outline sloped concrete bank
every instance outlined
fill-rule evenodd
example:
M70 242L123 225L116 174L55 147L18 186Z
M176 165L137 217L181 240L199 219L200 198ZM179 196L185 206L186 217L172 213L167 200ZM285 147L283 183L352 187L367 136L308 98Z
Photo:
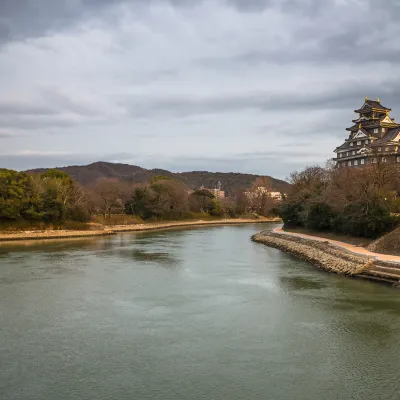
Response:
M253 241L267 245L267 246L279 249L298 258L306 261L326 271L346 276L372 280L400 287L400 265L375 260L370 257L352 254L329 243L330 242L319 241L291 236L268 231L265 231L252 236Z

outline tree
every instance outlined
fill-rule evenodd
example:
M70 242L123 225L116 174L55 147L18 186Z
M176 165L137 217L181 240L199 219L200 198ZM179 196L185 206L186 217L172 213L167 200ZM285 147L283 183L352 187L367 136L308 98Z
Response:
M154 194L151 204L151 209L155 218L182 218L188 211L188 191L184 184L176 180L158 180L150 186Z
M158 179L150 185L143 185L135 188L130 198L125 204L125 212L128 214L134 214L139 216L144 219L155 218L155 219L168 218L182 218L188 211L188 197L187 188L181 182L171 179Z
M140 186L135 188L130 199L126 202L124 208L126 214L137 215L143 219L148 219L153 216L153 212L151 208L151 205L154 194L148 186Z
M209 191L205 189L195 190L190 196L189 199L189 207L191 211L196 212L205 213L209 213L213 209L214 205L215 196Z
M328 230L332 228L332 221L335 215L331 207L327 204L323 202L319 202L311 204L310 208L306 222L306 226L309 228L319 230Z
M95 183L92 189L92 199L99 207L101 209L104 216L110 215L115 208L119 208L123 209L126 201L129 197L130 187L127 183L121 181L115 178L99 178Z
M324 169L319 167L309 167L300 172L296 172L291 175L292 188L287 199L279 206L279 213L287 225L294 226L304 226L314 229L328 229L351 235L373 237L394 228L397 222L395 217L391 216L391 212L396 206L398 171L391 166L381 165L374 165L358 169L354 168L337 168L330 166Z
M16 219L21 216L21 212L27 200L31 195L31 188L29 178L27 174L23 172L18 172L13 170L1 169L0 172L0 219Z

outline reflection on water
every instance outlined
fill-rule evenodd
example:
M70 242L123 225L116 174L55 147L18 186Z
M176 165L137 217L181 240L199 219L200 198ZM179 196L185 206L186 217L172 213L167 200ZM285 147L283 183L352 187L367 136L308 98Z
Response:
M367 282L343 278L322 272L277 250L250 242L250 235L264 228L259 225L247 225L122 234L116 236L0 246L0 399L5 400L99 399L212 400L294 399L298 400L397 399L399 391L400 353L398 349L400 302L399 291Z
M311 277L297 276L280 276L280 282L282 286L287 288L290 291L303 290L322 289L326 287L327 283L317 279Z

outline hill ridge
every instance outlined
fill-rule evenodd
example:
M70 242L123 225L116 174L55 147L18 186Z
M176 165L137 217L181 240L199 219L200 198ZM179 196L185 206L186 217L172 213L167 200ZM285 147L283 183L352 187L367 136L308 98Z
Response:
M157 175L165 175L182 181L189 187L193 189L199 188L200 186L213 187L220 181L223 189L228 194L237 189L249 188L256 179L262 177L268 177L271 182L272 188L277 191L286 192L290 186L288 182L266 175L262 175L233 172L215 172L203 171L173 172L159 168L147 169L139 166L121 163L115 163L100 161L85 165L74 165L63 167L55 167L55 169L66 172L74 179L85 186L92 184L99 178L115 178L134 183L142 183L147 182L153 177ZM42 173L52 168L38 168L25 171L31 173Z

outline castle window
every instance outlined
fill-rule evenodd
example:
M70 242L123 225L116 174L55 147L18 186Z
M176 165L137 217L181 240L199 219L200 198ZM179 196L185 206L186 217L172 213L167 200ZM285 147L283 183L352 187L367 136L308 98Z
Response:
M355 155L355 151L353 149L352 153L353 157Z
M381 163L386 163L387 162L386 157L382 157L381 161L383 162Z
M365 140L365 144L368 144L369 142L369 140Z
M378 133L378 129L376 129L378 128L374 129L373 133L374 131L374 133Z
M383 150L382 149L381 147L378 147L378 150L379 152Z
M376 164L377 163L377 159L375 158L373 158L372 161L373 164Z
M352 165L351 161L348 161L348 166L351 166Z
M365 163L365 159L361 159L360 161L361 165L364 165Z
M386 131L386 129L384 128L382 128L382 133L385 133Z
M354 165L358 165L358 160L354 160Z
M357 141L357 145L361 145L363 143L361 141Z
M399 155L396 159L397 162L400 163L400 158Z
M389 151L389 147L385 147L385 151Z
M354 144L353 142L350 142L350 143L351 148Z

